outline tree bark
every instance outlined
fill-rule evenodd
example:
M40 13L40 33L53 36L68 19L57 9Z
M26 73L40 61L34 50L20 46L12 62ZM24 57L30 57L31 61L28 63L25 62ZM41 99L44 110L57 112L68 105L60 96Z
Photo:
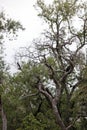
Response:
M7 121L6 114L5 114L2 106L2 124L3 122L2 126L2 130L7 130Z
M2 130L7 130L7 120L6 115L4 111L2 103L1 96L0 97L0 110L2 121Z
M58 100L60 99L56 99L59 98L60 91L59 94L57 91L57 96L54 97L56 98L53 97L52 96L48 91L45 90L47 89L45 89L43 84L40 82L39 82L36 87L38 88L40 93L41 93L46 97L47 97L51 104L52 105L52 109L54 113L56 120L56 122L61 129L62 130L69 130L71 128L72 124L67 127L64 123L60 115L59 110L57 106Z
M54 99L52 102L52 107L54 114L55 115L57 124L61 127L61 130L67 130L67 129L60 116L60 114L58 110L57 105Z

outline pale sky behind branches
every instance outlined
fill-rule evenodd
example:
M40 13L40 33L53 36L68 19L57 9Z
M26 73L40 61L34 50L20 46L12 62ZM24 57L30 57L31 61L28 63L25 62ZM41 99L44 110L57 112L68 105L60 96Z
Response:
M33 5L35 5L36 1L37 0L0 0L0 11L4 11L6 15L10 18L14 19L15 21L19 21L23 26L25 29L26 27L25 31L20 31L18 34L17 40L13 40L13 41L6 40L4 48L5 48L5 54L6 58L5 58L8 64L12 67L14 68L15 66L14 61L14 57L15 53L19 50L20 47L26 47L33 43L32 42L33 39L38 37L43 30L44 26L43 23L37 15L37 12ZM53 0L46 0L47 3L48 1L48 3Z
M6 15L10 18L14 19L15 21L19 21L23 26L23 27L27 29L24 31L20 31L18 34L17 40L10 41L6 40L5 44L4 48L5 46L5 51L6 59L7 63L13 67L12 71L15 67L14 60L14 56L17 51L18 53L19 48L22 47L28 47L31 43L32 45L32 40L36 38L43 32L44 26L43 21L37 16L38 12L35 9L33 5L35 5L35 4L37 0L0 0L0 11L4 11ZM53 1L51 0L45 0L47 2L45 3L49 3Z

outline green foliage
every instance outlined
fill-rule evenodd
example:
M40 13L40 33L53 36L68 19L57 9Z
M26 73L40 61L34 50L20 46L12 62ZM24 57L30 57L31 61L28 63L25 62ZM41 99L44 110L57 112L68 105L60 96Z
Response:
M7 37L9 38L9 41L10 39L9 36L10 38L10 35L14 37L16 36L18 35L16 35L19 30L24 30L23 26L20 24L21 23L12 19L10 19L7 17L6 16L4 12L1 12L0 15L0 43L1 45L1 40L2 40ZM11 38L12 40L12 37Z
M15 99L15 96L17 95L10 95L10 93L13 94L12 92L12 88L9 87L12 87L10 83L10 77L8 73L7 72L7 67L4 60L3 55L3 51L4 51L3 47L3 43L5 40L7 36L9 38L10 35L12 39L15 35L16 37L17 32L19 29L23 30L23 28L21 24L20 23L8 18L4 13L5 12L1 12L0 15L0 97L1 97L0 101L0 105L1 107L1 103L2 101L2 105L4 109L3 111L6 115L7 120L8 124L8 129L11 130L11 127L14 130L15 130L15 127L17 127L16 122L17 121L18 123L18 120L16 120L20 117L21 119L20 112L21 112L18 107L19 102L16 102L19 100ZM4 121L1 122L2 119L0 119L0 126L2 126L2 122L4 125ZM14 108L14 112L13 114L13 110ZM9 126L10 123L10 128ZM19 112L19 116L18 114Z
M72 18L75 14L77 10L78 10L77 5L76 5L74 0L73 1L71 0L67 1L59 0L54 0L52 4L46 5L44 1L42 0L37 0L37 6L38 6L40 10L39 11L39 16L43 17L44 18L46 22L50 22L50 21L54 23L55 21L56 23L56 19L58 16L59 20L61 20L66 21L68 17L69 18Z
M57 130L57 129L59 130L55 122L55 120L52 112L51 107L48 102L43 95L37 94L34 96L29 96L38 92L36 88L30 84L34 84L32 80L33 74L32 77L26 77L29 78L30 78L29 83L28 81L25 77L30 75L24 75L24 71L22 71L22 72L17 75L17 74L12 77L9 77L8 80L9 82L5 85L9 87L5 90L7 91L6 94L3 94L3 101L4 109L6 113L8 121L8 129L11 130L11 129L13 130L17 129L18 130L36 129L34 130L39 129L45 130L46 129L53 130L51 129ZM41 103L41 105L40 109L39 107ZM51 123L52 125L52 126L50 125ZM33 114L28 114L31 113ZM27 72L25 73L27 74ZM28 97L27 95L28 93ZM24 69L25 71L25 68ZM28 69L27 70L28 72Z
M77 31L72 23L73 19L75 15L78 15L79 8L80 6L77 1L71 0L65 0L67 1L59 0L54 0L52 6L51 4L47 5L41 0L37 0L37 5L40 9L39 16L43 18L49 26L49 33L47 30L47 37L46 35L47 40L44 47L41 43L40 47L37 47L39 53L39 57L41 53L42 54L38 61L33 61L33 58L26 63L24 62L21 63L21 71L18 72L12 76L11 76L3 71L4 69L4 63L0 54L0 75L3 80L4 77L4 81L3 83L0 87L0 94L2 94L2 97L4 109L6 113L8 121L8 129L11 130L60 130L57 123L56 123L54 114L53 113L51 103L48 99L48 98L41 94L38 90L36 85L39 77L41 81L42 81L44 86L45 86L43 90L45 91L47 87L53 95L52 96L55 96L56 92L56 87L58 90L61 86L61 94L57 106L60 113L61 118L65 124L66 126L70 125L70 120L74 120L81 111L83 115L85 111L86 113L87 107L85 103L84 107L85 105L86 110L82 110L82 108L83 104L80 105L80 103L84 103L83 100L87 101L87 84L87 70L82 70L82 74L81 75L83 79L83 81L76 87L78 87L74 92L74 93L71 97L70 92L72 89L70 85L74 84L77 81L75 80L76 76L75 69L72 73L72 74L67 76L64 81L61 80L64 75L66 71L66 67L69 63L69 58L73 57L73 52L68 49L68 43L65 47L66 41L67 41L71 42L69 44L76 42L76 37L82 44L83 40L79 38L84 36L83 35L82 27L80 31ZM4 39L4 34L11 34L15 35L16 33L19 29L23 29L22 25L20 23L13 20L5 17L4 13L0 13L0 40ZM85 129L87 121L86 118L80 118L80 122L76 121L75 123L75 127L79 130L84 128ZM74 64L76 65L80 64L80 62L76 63ZM45 55L45 52L47 52L48 55ZM68 35L69 36L71 37L67 39ZM58 30L60 35L58 36ZM75 30L76 34L72 32L74 32ZM71 63L71 59L70 58L70 63ZM51 81L53 81L53 85ZM77 60L74 61L77 62ZM49 85L50 87L47 86ZM51 88L52 85L52 90ZM54 101L54 97L53 98Z
M23 120L22 129L20 130L44 130L45 129L45 125L41 123L34 117L32 113L30 113L30 114L26 116ZM19 130L18 128L17 130Z

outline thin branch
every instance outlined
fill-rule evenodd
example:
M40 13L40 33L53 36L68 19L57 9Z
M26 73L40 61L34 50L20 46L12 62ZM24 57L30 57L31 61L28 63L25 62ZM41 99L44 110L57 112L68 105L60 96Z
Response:
M70 125L66 128L67 130L71 128L80 117L81 116L77 116Z
M72 96L74 91L78 85L83 81L82 80L78 81L74 86L73 84L72 89L70 93L70 98Z
M55 75L56 75L54 70L51 65L48 64L46 60L46 57L44 55L44 62L47 67L51 72L52 73L51 76L53 79L53 80L57 87L59 86L59 81L57 80Z
M37 85L37 87L41 93L47 97L50 101L51 102L52 102L52 98L51 94L48 93L41 82Z
M38 92L36 93L23 96L20 97L21 100L26 98L29 97L36 96L40 93Z

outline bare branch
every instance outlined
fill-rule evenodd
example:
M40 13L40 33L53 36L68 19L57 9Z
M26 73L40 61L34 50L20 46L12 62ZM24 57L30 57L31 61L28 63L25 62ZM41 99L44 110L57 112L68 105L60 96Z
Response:
M51 102L52 102L52 98L51 94L47 92L42 83L40 82L37 86L37 87L41 93L47 97L50 101Z
M77 116L70 125L66 128L67 130L71 128L80 117L81 116Z
M26 99L24 98L36 96L40 93L38 92L36 93L23 96L20 97L20 99Z

